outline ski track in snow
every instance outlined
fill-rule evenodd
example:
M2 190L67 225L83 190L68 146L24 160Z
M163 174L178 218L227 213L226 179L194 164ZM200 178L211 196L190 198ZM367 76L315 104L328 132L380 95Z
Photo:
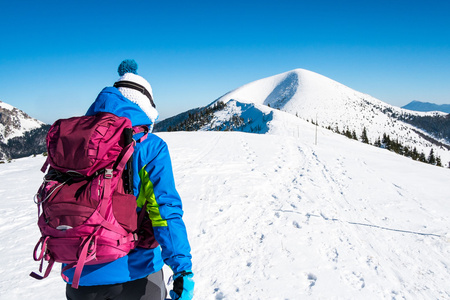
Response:
M184 202L185 218L192 249L196 287L194 299L443 299L450 298L450 255L448 190L441 190L450 179L448 170L414 162L391 153L322 132L319 146L313 145L311 131L307 131L298 138L275 135L256 135L232 132L158 133L168 143L172 158L176 183ZM36 208L32 199L42 177L39 170L43 157L31 157L0 165L1 189L0 231L3 242L1 246L0 299L64 299L64 284L59 277L59 266L55 266L49 279L37 281L28 276L29 272L37 270L39 264L32 260L31 254L38 237Z

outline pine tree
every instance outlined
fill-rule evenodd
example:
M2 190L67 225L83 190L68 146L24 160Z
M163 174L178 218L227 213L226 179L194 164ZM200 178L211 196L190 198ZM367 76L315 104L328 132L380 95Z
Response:
M344 135L349 138L352 138L352 133L350 131L348 127L347 127L346 131L345 129Z
M435 163L436 165L436 158L434 154L433 147L430 151L430 153L427 160L428 162L429 163L434 165Z
M442 167L442 163L440 157L436 157L436 166Z
M411 157L413 160L417 160L419 158L419 154L416 147L414 147L414 149L412 151Z
M418 160L422 162L426 162L426 158L424 153L422 151L419 156Z
M381 147L381 139L378 137L375 142L374 145L374 146L379 147Z
M366 127L364 127L362 132L361 139L362 142L367 144L369 143L369 139L368 139Z
M411 151L409 147L408 146L404 146L403 149L403 155L407 157L411 157Z
M391 148L391 141L389 135L388 135L385 133L383 134L382 143L386 149L390 150Z

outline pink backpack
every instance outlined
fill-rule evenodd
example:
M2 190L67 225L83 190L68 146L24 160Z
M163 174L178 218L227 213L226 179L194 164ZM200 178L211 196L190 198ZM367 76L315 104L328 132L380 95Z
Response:
M60 273L71 268L75 268L72 287L78 288L81 273L84 266L89 265L110 262L128 254L138 243L137 231L145 213L138 216L136 212L136 199L132 192L131 157L136 143L132 138L133 134L145 132L139 142L147 137L148 128L144 126L132 127L130 119L109 113L99 113L93 116L75 117L56 121L49 130L47 137L48 157L41 171L45 172L50 167L36 195L39 215L38 225L42 235L33 252L34 259L41 262L39 271L42 272L44 258L49 263L43 276L33 272L29 275L39 280L49 276L54 261L67 264Z

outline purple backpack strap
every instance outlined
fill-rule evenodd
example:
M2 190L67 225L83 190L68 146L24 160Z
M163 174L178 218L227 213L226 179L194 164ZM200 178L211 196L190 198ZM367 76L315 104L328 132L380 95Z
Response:
M124 168L127 162L132 155L134 150L134 147L136 142L133 141L131 144L127 145L124 149L124 154L122 158L118 164L117 165L116 170L118 171L122 171ZM147 136L146 134L145 136Z
M118 163L115 169L115 171L119 171L119 172L123 170L127 162L133 153L134 149L135 141L124 148L124 153L121 159ZM111 194L111 182L113 175L114 170L110 169L105 169L104 177L105 183L104 187L104 191L102 199L109 198ZM100 212L104 216L107 208L107 204L105 201L101 201L101 205Z
M46 237L41 237L34 249L33 256L34 260L37 261L41 260L40 266L39 268L39 272L42 273L43 265L44 258L47 247L47 242L49 238L48 236ZM39 280L46 278L50 273L52 268L55 261L51 256L48 261L48 265L45 272L42 276L35 273L36 272L31 272L30 275L32 277ZM39 245L41 245L41 250L39 256L36 256Z
M75 268L74 274L71 286L76 289L79 287L79 283L81 276L81 274L85 264L90 261L94 259L95 259L95 253L93 253L89 254L88 252L91 245L91 242L94 237L95 233L101 228L99 226L91 235L85 238L82 244L83 246L80 252L78 261L74 263L66 265L61 271L62 276L66 270L76 267Z
M147 138L149 130L148 126L144 125L140 125L138 126L134 126L133 129L133 133L136 134L140 133L144 133L144 135L136 142L141 142L145 140Z
M48 155L47 157L42 167L41 166L41 171L44 173L46 173L49 163L49 160Z
M88 237L85 241L80 253L80 257L76 264L75 270L73 278L72 285L73 288L77 289L79 285L79 281L81 276L82 270L86 262L93 260L95 257L93 254L89 255L88 252L89 247L92 239L93 239L95 231L93 234Z

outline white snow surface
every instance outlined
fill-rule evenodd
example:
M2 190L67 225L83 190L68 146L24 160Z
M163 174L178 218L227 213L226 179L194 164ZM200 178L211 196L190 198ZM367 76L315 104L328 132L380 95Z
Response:
M296 128L296 135L283 134L283 123L279 122L273 134L253 134L237 132L175 132L158 134L169 144L177 187L184 204L184 217L192 249L196 299L450 299L450 192L448 188L450 170L414 161L385 150L361 143L319 128L317 146L315 142L315 127L307 122ZM55 266L49 278L39 281L28 276L29 272L37 270L39 264L32 259L33 249L39 237L36 206L32 199L42 179L40 168L45 158L38 156L20 159L0 165L0 250L0 299L65 299L65 285L59 275L59 265Z

